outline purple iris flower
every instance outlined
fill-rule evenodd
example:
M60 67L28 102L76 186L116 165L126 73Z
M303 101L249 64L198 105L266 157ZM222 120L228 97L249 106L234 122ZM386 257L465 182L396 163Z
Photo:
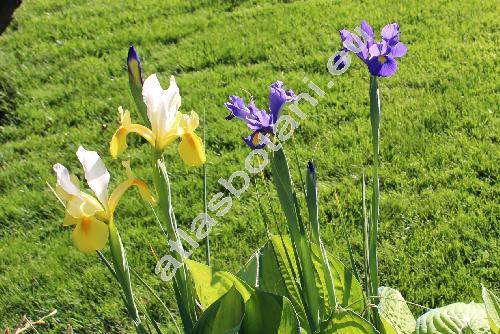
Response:
M230 102L226 102L225 106L231 112L225 119L230 120L235 117L239 118L245 122L252 132L249 136L243 138L247 145L253 149L263 148L269 139L265 137L261 139L261 135L270 134L274 134L274 127L280 115L280 111L287 102L292 102L296 97L292 90L285 90L283 82L277 81L270 85L269 104L269 112L263 109L257 108L253 100L247 106L240 96L229 96Z
M370 72L373 76L388 77L394 75L397 70L397 64L396 59L404 56L407 51L406 45L399 41L399 25L396 23L391 23L386 25L381 32L382 42L374 42L374 35L372 27L366 21L362 21L359 32L361 37L345 29L341 30L340 34L344 48L349 51L353 52L367 65Z

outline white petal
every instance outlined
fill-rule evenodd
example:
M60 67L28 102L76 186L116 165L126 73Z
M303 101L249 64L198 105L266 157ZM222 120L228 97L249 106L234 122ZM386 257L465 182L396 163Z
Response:
M176 83L174 76L171 76L169 88L163 92L162 96L162 100L160 106L160 118L159 123L161 136L162 135L170 131L175 121L176 116L179 109L181 105L181 98L179 93L179 89Z
M158 117L157 113L158 109L158 104L160 103L161 97L163 90L160 83L157 78L156 74L151 74L144 82L142 92L143 100L146 105L147 109L147 115L152 127L153 132L157 134L158 122Z
M181 99L178 86L176 85L175 78L171 76L170 81L170 85L167 90L163 90L155 74L153 74L145 80L142 93L147 109L148 117L151 123L153 132L159 137L160 137L170 130L175 121L175 117L181 104Z
M85 177L89 186L94 192L97 197L106 210L107 209L108 195L108 189L107 189L110 179L110 175L103 162L97 152L93 151L88 151L80 145L76 154L83 167L85 173Z
M57 183L68 195L72 195L77 197L80 198L80 193L81 194L80 190L77 184L74 183L71 179L69 172L66 167L65 167L61 164L58 163L53 166L54 173L55 171L57 178Z

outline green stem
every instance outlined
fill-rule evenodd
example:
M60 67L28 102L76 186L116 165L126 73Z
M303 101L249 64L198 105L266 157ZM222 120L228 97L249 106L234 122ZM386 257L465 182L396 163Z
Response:
M177 225L174 212L171 203L170 184L166 170L161 169L160 164L162 157L162 153L154 149L153 174L153 182L158 196L159 218L165 227L169 239L178 244L182 251L182 243L177 231ZM185 333L191 333L197 318L196 313L194 293L193 293L185 266L181 266L175 273L173 284L174 291ZM173 255L179 262L183 262L183 259L179 253L173 251Z
M363 220L363 248L364 260L365 292L369 301L372 295L371 290L369 264L369 223L367 210L366 203L366 189L365 174L363 170L362 179L362 198Z
M206 164L207 163L203 164L203 186L204 200L204 204L205 220L206 218L208 213L207 190L207 171ZM209 267L211 263L210 242L210 238L209 233L207 233L205 245L206 262ZM206 120L206 112L204 108L203 117L203 144L205 148L206 146L206 129L207 125Z
M370 84L370 114L372 134L373 158L373 170L371 218L369 228L369 268L371 288L371 294L377 294L379 285L378 272L377 242L379 218L379 204L380 200L379 185L379 155L380 133L380 121L381 117L377 77L371 75ZM378 316L378 312L374 311L375 325L378 329L380 321Z
M141 321L135 302L131 284L129 268L128 265L125 250L122 243L121 238L112 218L108 225L109 231L110 251L114 269L115 276L121 287L124 295L124 300L128 315L133 320L135 329L138 334L144 334L148 332Z

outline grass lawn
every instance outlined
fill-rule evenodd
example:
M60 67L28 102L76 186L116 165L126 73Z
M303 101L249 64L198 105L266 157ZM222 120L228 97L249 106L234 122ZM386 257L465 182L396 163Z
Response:
M115 283L95 254L81 254L71 245L70 229L62 226L63 210L44 182L55 183L51 165L60 161L82 179L82 171L75 154L78 144L101 153L112 175L112 187L126 176L118 161L110 158L107 145L118 124L118 105L130 109L135 120L140 121L129 92L125 60L130 42L137 46L147 74L157 72L165 87L170 74L175 74L181 91L183 113L193 109L207 116L208 196L223 190L216 180L242 168L248 149L240 138L248 133L241 122L225 122L227 95L253 93L259 106L265 106L269 84L278 78L297 92L309 90L302 80L306 76L327 92L316 108L304 108L308 115L293 138L302 167L313 156L318 172L322 227L328 249L349 264L343 225L349 232L358 267L361 263L361 174L371 164L368 95L368 72L357 58L330 90L326 63L331 54L340 48L339 28L353 28L366 18L378 32L387 22L399 22L408 51L394 77L380 80L382 108L380 266L382 284L400 289L407 300L432 308L456 301L480 301L480 282L498 292L500 288L499 249L499 139L500 135L497 56L498 34L498 3L492 0L474 1L389 1L382 3L350 1L301 1L284 3L275 1L145 1L26 0L16 14L15 22L0 38L0 328L14 325L24 313L35 319L57 309L55 320L40 330L59 333L70 323L77 333L127 333L132 332ZM128 251L130 265L175 309L172 288L154 275L155 260L147 243L162 255L166 249L164 238L137 192L130 191L118 207L116 220ZM236 271L266 238L253 184L211 232L212 256L216 267ZM203 209L202 170L185 167L172 146L166 153L173 186L175 207L179 222L185 226ZM128 153L136 174L150 181L150 148L132 134ZM142 302L153 306L155 317L167 324L167 318L144 288L135 286ZM203 247L194 256L203 260Z

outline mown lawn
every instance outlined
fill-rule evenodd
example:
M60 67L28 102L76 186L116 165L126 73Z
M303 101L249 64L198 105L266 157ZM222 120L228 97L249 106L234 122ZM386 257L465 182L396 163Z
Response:
M332 89L325 88L331 78L326 69L327 58L340 47L339 28L353 28L365 17L378 32L385 23L396 21L402 26L402 39L410 48L394 78L380 80L382 105L381 183L380 270L383 284L399 288L407 299L431 308L455 301L480 301L480 282L496 291L500 290L499 249L499 113L497 52L498 38L498 4L494 1L408 1L404 2L312 1L283 2L271 1L94 1L32 0L24 2L12 26L0 39L0 328L14 325L24 313L35 319L57 308L57 316L44 331L59 333L70 323L78 333L130 333L130 326L113 280L95 254L80 254L72 245L69 229L62 226L63 210L44 182L55 183L51 167L59 161L82 178L82 172L75 155L78 144L100 152L110 169L114 186L126 176L118 161L111 160L107 145L117 125L117 107L122 104L139 121L128 88L125 60L129 43L137 45L147 74L156 72L165 86L170 74L176 74L184 110L206 111L207 121L209 196L223 189L216 180L242 168L248 149L239 138L247 134L242 123L224 121L227 112L223 105L228 95L253 93L259 105L265 106L269 83L279 78L296 91L307 91L304 75L328 92L315 108L305 108L308 115L293 138L302 164L314 156L319 176L322 226L328 248L349 264L342 224L349 231L358 266L361 262L361 174L371 162L368 104L368 73L358 60L336 82ZM266 237L253 184L213 231L211 238L214 264L221 269L237 270ZM136 192L128 192L115 217L127 247L131 266L156 288L174 310L171 287L154 275L155 260L147 243L162 255L166 248L162 234ZM186 225L203 209L202 171L185 167L172 147L167 153L179 222ZM127 152L137 174L149 181L150 150L138 139L133 139ZM136 286L141 301L153 307L157 318L166 323L167 319L144 288ZM204 259L201 247L195 257Z

